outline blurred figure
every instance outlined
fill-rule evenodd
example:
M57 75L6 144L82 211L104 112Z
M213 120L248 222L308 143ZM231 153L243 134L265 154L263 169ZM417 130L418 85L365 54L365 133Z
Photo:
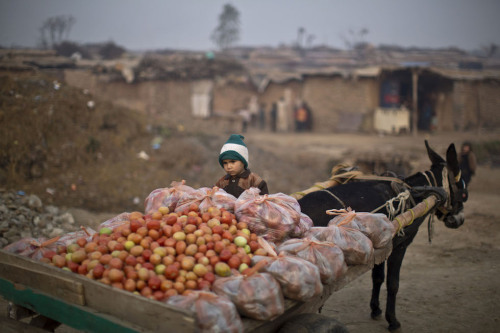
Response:
M307 113L306 130L308 131L312 131L313 127L313 119L312 112L307 102L304 102L304 107Z
M248 110L250 115L250 123L253 128L256 128L257 126L257 121L259 110L259 105L257 96L253 95L250 99L248 106Z
M296 131L298 132L302 132L307 130L308 114L307 109L306 111L305 103L301 103L299 107L295 110L295 119Z
M280 132L287 132L288 130L288 121L286 105L285 98L281 97L277 105L277 130Z
M248 109L244 108L237 113L240 115L242 122L242 132L245 133L247 132L248 125L251 120L251 115Z
M470 142L467 141L462 144L461 151L459 155L459 162L463 180L468 185L472 177L475 173L477 168L477 163L475 154L472 149L472 146Z
M275 101L272 105L270 112L270 122L271 130L272 132L276 132L277 128L277 104Z

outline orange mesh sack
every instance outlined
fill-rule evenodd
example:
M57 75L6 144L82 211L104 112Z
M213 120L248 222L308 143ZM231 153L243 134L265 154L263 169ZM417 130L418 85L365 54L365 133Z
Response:
M269 320L281 315L284 311L284 298L279 284L271 274L265 273L257 273L249 276L239 275L218 279L213 283L212 288L214 292L220 295L224 295L230 299L235 305L241 315L258 320Z
M190 193L195 191L192 187L185 185L185 179L180 182L172 182L170 187L156 189L149 194L145 201L145 214L150 214L157 211L161 206L168 207L170 211L174 211L181 196L186 193Z
M239 222L246 222L251 231L271 242L279 243L295 233L300 233L303 227L300 226L301 216L300 207L296 199L282 193L267 195L259 195L259 189L255 188L251 188L244 191L236 201L235 206L235 214Z
M198 205L200 212L206 212L211 207L216 207L220 209L224 209L232 213L234 212L236 197L228 193L224 190L217 187L210 188L206 187L198 189L191 193L185 193L179 200L176 207L175 212L180 213L184 212L185 210L189 210L189 206L194 203L194 204Z
M347 270L347 266L345 262L343 252L339 247L332 243L327 242L323 242L307 239L290 239L278 246L278 253L282 254L286 254L299 257L312 263L318 267L322 283L329 284L339 279Z
M396 230L394 226L388 218L384 214L378 213L357 213L354 211L338 210L339 214L330 221L328 225L338 225L360 230L364 234L371 240L374 248L377 249L386 247L391 242Z
M314 227L308 232L307 237L319 240L333 243L339 247L343 251L345 260L348 265L362 265L371 264L373 261L374 251L372 243L368 237L367 237L359 230L342 226L332 225L327 227Z
M243 324L235 306L227 297L218 295L212 292L198 291L193 291L186 295L178 295L169 297L165 302L170 305L178 307L192 311L196 315L198 328L199 332L214 332L243 333Z
M299 301L307 301L316 296L320 295L323 291L319 270L315 265L301 258L283 255L280 255L275 257L255 256L252 257L252 266L263 261L268 262L261 266L259 271L271 274L279 283L284 296L287 298Z
M16 254L38 260L42 259L44 257L51 259L52 256L56 254L58 244L62 246L65 245L59 241L59 236L48 240L43 237L37 239L33 238L23 238L16 242L10 244L2 249L8 252Z

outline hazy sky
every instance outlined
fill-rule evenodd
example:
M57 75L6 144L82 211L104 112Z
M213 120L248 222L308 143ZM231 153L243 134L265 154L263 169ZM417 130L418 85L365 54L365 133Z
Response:
M76 20L69 36L70 40L80 43L112 41L131 50L177 48L199 50L213 49L214 45L210 40L211 31L215 28L224 3L231 3L240 11L241 33L238 45L251 46L261 45L276 46L282 43L290 44L296 40L298 27L304 27L307 33L315 36L313 45L324 44L339 48L346 48L341 36L350 36L349 30L359 31L362 27L370 30L363 40L376 45L387 44L436 48L454 46L467 50L476 49L491 43L500 44L500 0L295 0L162 0L0 0L0 45L5 47L18 46L35 47L39 38L39 29L47 18L60 15L72 15Z

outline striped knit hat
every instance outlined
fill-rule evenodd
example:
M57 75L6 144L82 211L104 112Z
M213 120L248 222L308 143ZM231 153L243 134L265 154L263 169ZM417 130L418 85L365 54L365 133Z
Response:
M219 157L219 162L222 167L223 165L223 160L227 160L229 159L236 160L240 160L244 165L246 170L248 166L249 155L248 157L248 151L247 147L243 141L244 137L238 134L232 134L226 142L221 149Z

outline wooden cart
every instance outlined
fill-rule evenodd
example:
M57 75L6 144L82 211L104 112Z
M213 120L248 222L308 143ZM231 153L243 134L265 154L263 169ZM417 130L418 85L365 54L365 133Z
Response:
M0 296L17 305L79 330L91 332L194 332L196 327L196 318L192 312L178 308L109 286L80 275L70 272L24 257L0 250ZM307 302L299 302L285 299L285 313L272 321L261 321L243 318L244 332L275 332L287 321L301 313L316 313L332 294L371 269L373 265L382 262L390 255L392 243L385 248L375 250L374 261L369 265L350 266L347 272L342 278L330 285L325 285L323 293ZM414 211L409 215L399 215L396 224L404 226L419 213ZM14 325L10 319L3 319L2 328ZM434 205L427 202L425 210Z
M190 312L125 291L117 289L74 273L70 272L24 257L0 250L0 295L8 301L76 329L91 332L194 332L196 327L195 316ZM286 299L285 305L286 313L271 321L243 320L245 332L274 332L284 323L292 317L301 313L315 313L326 301L332 293L338 290L370 269L369 264L360 266L350 266L344 277L331 285L325 286L323 294L307 302L299 302ZM383 261L390 253L390 248L375 250L376 263Z

